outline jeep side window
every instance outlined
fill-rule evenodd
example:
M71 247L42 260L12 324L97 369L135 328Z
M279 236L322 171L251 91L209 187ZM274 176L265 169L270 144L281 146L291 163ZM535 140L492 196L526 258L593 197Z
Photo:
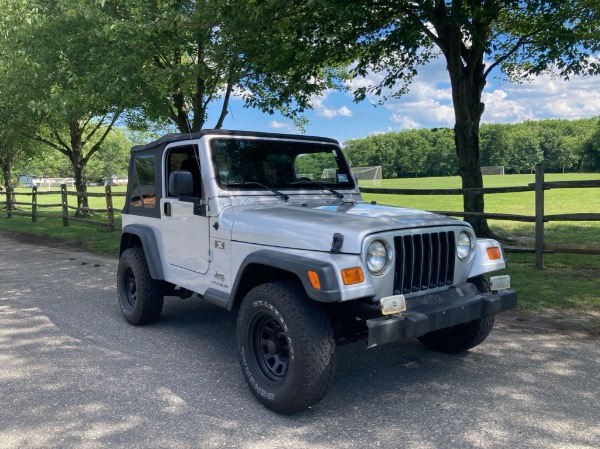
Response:
M201 198L202 196L202 190L201 175L198 157L198 154L194 145L184 145L186 146L176 147L171 149L168 154L166 161L167 166L165 172L167 187L169 184L168 180L171 172L179 170L184 171L188 171L192 174L193 184L193 192L191 196ZM169 191L168 196L174 196Z
M155 176L156 160L155 156L145 155L136 155L133 159L133 183L130 204L135 207L154 208L156 204L155 193L156 195L155 180Z

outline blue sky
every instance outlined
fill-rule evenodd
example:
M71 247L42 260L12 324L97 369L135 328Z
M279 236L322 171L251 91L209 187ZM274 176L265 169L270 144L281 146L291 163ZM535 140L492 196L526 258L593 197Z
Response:
M454 121L449 83L443 59L438 59L421 68L408 93L400 99L391 99L381 106L374 106L378 99L371 97L358 104L354 103L350 93L330 91L321 97L312 99L313 109L305 114L310 123L306 128L306 134L333 137L341 142L375 134L406 129L438 127L453 127ZM600 116L600 76L576 76L567 81L558 80L546 75L520 85L500 81L494 77L497 73L492 72L482 96L485 107L483 123L512 123L532 119L562 118L573 119ZM234 99L223 128L272 132L299 133L291 121L279 115L270 115L244 108L241 99ZM378 81L380 76L372 74L365 79L353 80L351 88ZM212 126L210 116L208 126Z

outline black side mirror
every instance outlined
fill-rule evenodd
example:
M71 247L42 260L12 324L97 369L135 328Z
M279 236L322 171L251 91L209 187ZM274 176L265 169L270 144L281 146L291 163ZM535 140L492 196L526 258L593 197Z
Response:
M191 172L187 171L172 171L169 177L169 193L173 195L184 196L191 195L193 192L193 178Z

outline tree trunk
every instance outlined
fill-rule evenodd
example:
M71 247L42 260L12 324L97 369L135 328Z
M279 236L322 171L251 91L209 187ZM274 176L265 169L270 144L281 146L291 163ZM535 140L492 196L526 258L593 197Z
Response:
M457 123L454 128L457 153L459 161L460 173L463 189L483 188L483 178L481 173L479 157L479 126L469 125L462 123ZM463 206L465 212L484 212L484 195L481 193L465 192L463 195ZM477 235L481 237L491 236L491 232L489 228L485 217L477 216L467 216L466 219L473 227Z
M85 170L87 161L83 153L83 147L82 130L79 125L79 121L73 121L69 124L71 145L70 159L74 173L75 183L75 187L78 194L77 201L77 209L76 216L89 216L93 214L89 210L88 212L89 204L87 194L87 180Z
M480 164L479 132L480 122L484 109L484 105L481 101L482 92L486 82L484 72L483 53L473 53L475 50L468 50L464 47L460 38L460 30L454 28L449 36L448 45L444 50L451 82L455 120L454 133L456 149L463 189L483 188L483 181ZM465 192L463 196L464 212L484 213L484 193ZM479 216L466 216L466 220L472 225L477 235L481 237L487 237L492 236L486 218Z
M10 210L18 209L18 205L14 204L15 199L14 194L14 185L12 175L12 165L10 160L2 160L2 171L5 182L5 190L4 192L6 201L5 206L8 214L10 217Z

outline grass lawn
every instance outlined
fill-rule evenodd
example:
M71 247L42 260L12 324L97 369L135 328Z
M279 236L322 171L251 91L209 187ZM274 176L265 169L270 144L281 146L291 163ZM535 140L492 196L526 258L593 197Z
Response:
M545 215L568 213L600 213L600 188L589 189L552 189L545 192ZM381 204L437 211L463 211L462 195L401 195L363 194L366 201L374 200ZM600 222L550 222L545 225L545 243L560 243L583 244L600 246ZM485 211L491 213L503 213L530 216L535 214L535 195L533 191L507 194L490 194L485 196ZM381 187L385 188L428 189L436 188L440 189L461 188L460 177L433 177L431 178L408 178L383 180ZM489 224L493 232L502 237L521 241L526 247L528 242L533 246L534 224L512 221L489 220ZM526 186L535 181L535 175L524 175L484 176L484 187ZM545 181L600 180L600 173L590 174L546 174ZM365 188L373 183L361 182Z
M545 254L545 269L540 271L534 268L534 255L509 253L507 257L509 265L506 272L511 275L513 286L519 291L519 307L523 310L564 309L585 312L600 313L600 255ZM116 255L118 251L120 215L124 197L113 197L117 231L108 233L107 228L73 222L66 228L62 226L59 207L54 213L57 218L40 218L33 224L30 217L16 216L8 220L3 209L0 216L0 230L43 235L64 240L69 243L82 246L97 253ZM600 212L600 189L554 189L546 192L546 214L590 212ZM600 246L600 222L550 222L545 225L545 240L549 243L577 243ZM376 200L380 204L385 204L429 210L462 211L462 196L440 196L388 195L364 194L366 201ZM486 211L534 216L534 192L486 195ZM490 220L491 229L500 236L518 241L520 246L533 244L533 224L506 221ZM445 178L415 178L384 180L381 187L394 188L460 188L459 177ZM485 187L520 186L534 182L534 175L484 176ZM600 174L546 174L547 181L600 179ZM60 195L40 195L37 203L60 203ZM90 198L90 208L106 208L103 198ZM97 212L93 219L106 222L106 214ZM16 201L30 201L30 196L19 195ZM103 192L103 187L91 187L90 192ZM22 206L22 212L31 212L31 207ZM124 191L125 187L115 187L112 191ZM18 189L17 193L30 192L30 189ZM600 330L600 319L595 324ZM69 201L74 201L75 197L69 197Z
M108 227L71 221L68 227L63 227L61 207L43 208L42 204L61 204L61 194L45 194L45 189L39 189L38 194L38 211L40 215L35 223L31 221L31 205L20 205L19 209L11 219L7 219L6 213L5 196L1 197L2 203L0 210L0 230L40 235L62 240L67 243L83 247L95 253L109 255L117 255L121 224L121 211L125 198L121 196L113 196L113 204L115 223L115 231L110 233ZM31 203L31 189L19 188L16 191L16 202ZM106 201L104 197L89 197L89 207L93 209L106 209ZM107 214L103 212L97 212L90 219L99 223L107 223ZM88 192L93 193L104 193L104 187L89 187ZM113 193L126 192L126 186L116 186L111 188ZM76 205L76 196L68 196L69 205ZM74 216L74 211L70 210L70 216ZM50 191L56 191L55 187ZM27 214L27 217L20 214Z

